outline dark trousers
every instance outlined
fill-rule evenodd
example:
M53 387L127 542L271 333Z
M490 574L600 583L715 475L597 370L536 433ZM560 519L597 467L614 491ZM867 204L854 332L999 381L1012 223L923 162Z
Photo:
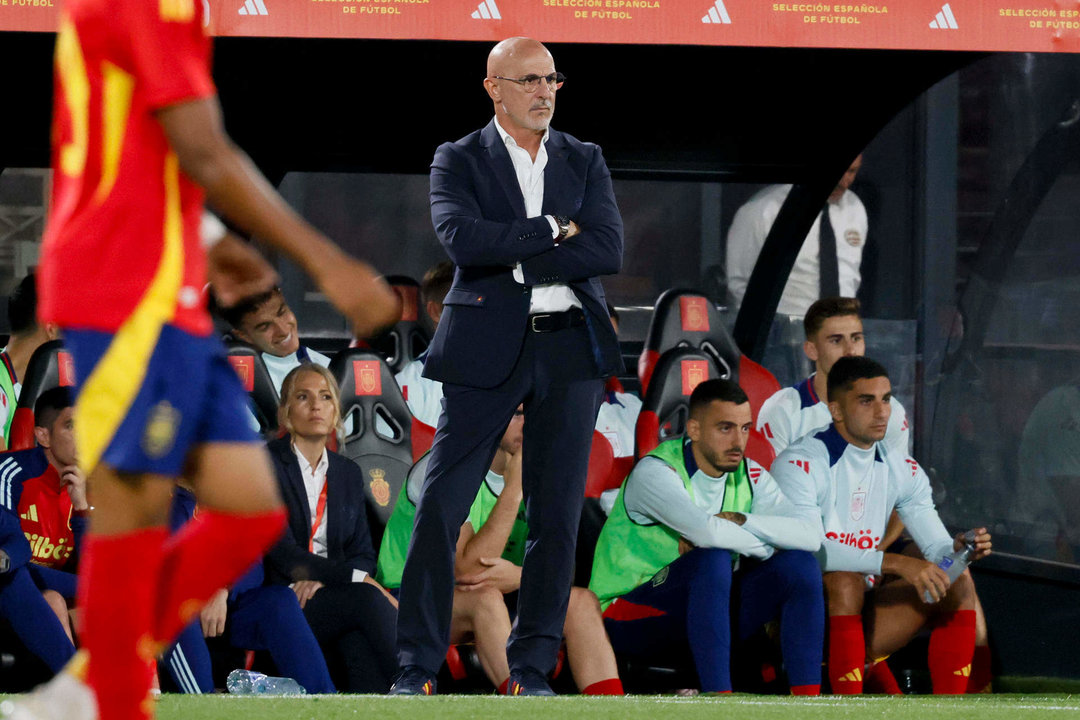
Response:
M232 647L250 650L268 650L281 676L293 678L310 694L335 692L322 651L302 614L294 592L286 586L261 586L242 592L229 602L224 637ZM162 660L174 682L184 693L213 693L214 685L210 651L204 638L200 623L196 621L188 625L170 650L165 653Z
M394 650L394 633L397 617L395 609L379 589L369 583L351 583L320 588L305 605L304 612L312 631L322 647L338 688L346 692L361 693L384 693L388 691L397 666Z
M0 576L0 616L7 620L15 633L29 651L42 660L54 673L60 671L75 653L75 649L54 612L42 596L42 592L34 582L29 567L23 566Z
M820 684L824 633L824 606L820 567L812 553L791 550L778 552L765 562L744 562L744 568L733 575L731 554L728 550L699 548L685 554L658 572L654 578L621 597L605 614L605 625L615 652L648 657L689 648L704 692L731 691L732 605L737 607L735 622L740 641L745 639L771 620L780 617L780 637L784 663L792 686Z
M485 389L445 384L443 406L402 579L397 639L399 665L416 665L436 674L448 648L454 578L454 553L459 532L516 406L524 403L523 490L529 529L515 624L508 644L507 657L511 669L532 668L547 674L553 669L561 639L573 570L575 547L593 430L603 390L585 326L544 334L527 332L520 355L510 377L495 388Z

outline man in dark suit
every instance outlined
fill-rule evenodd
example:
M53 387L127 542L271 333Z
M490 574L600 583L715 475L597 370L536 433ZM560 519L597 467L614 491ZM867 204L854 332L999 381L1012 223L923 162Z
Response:
M436 233L457 268L425 366L424 376L444 382L445 398L401 586L398 643L399 675L392 694L431 694L447 648L454 583L453 564L457 534L517 404L525 404L523 490L529 533L518 604L518 617L508 645L511 694L551 694L545 678L555 663L568 601L592 432L606 377L622 369L618 343L608 317L599 276L619 271L623 246L622 225L606 164L598 147L549 128L558 89L564 81L547 49L534 39L514 38L501 42L490 52L484 86L494 105L495 119L483 129L437 149L431 172L431 208Z

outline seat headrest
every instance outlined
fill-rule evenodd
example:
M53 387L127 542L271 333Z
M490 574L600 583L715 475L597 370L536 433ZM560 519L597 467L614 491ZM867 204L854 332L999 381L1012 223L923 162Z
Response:
M260 431L265 435L271 435L278 430L278 416L279 394L259 351L254 347L238 340L227 340L226 345L226 356L239 378L243 387L252 399L254 412L260 426Z
M642 353L639 359L638 374L642 384L643 392L647 390L657 360L666 350L683 345L699 349L711 355L718 368L722 371L721 377L737 380L740 351L724 325L715 303L702 293L691 289L674 288L666 291L658 298L651 318Z

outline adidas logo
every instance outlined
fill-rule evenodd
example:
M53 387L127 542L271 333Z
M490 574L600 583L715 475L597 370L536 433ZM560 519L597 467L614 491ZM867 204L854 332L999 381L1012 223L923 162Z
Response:
M37 511L36 504L31 504L26 513L21 514L20 517L22 520L26 520L32 522L38 522L38 515Z
M478 9L471 14L472 19L491 20L501 20L501 15L497 6L494 0L485 0L479 4Z
M706 15L702 17L702 23L709 24L731 24L731 20L724 4L723 0L715 0L714 4L709 9Z
M242 16L253 16L257 15L266 16L269 14L264 2L264 0L245 0L243 6L239 9L238 14Z
M937 14L934 20L928 24L931 29L957 29L959 28L950 6L947 2Z
M861 668L856 668L837 679L837 682L862 682L863 678Z
M970 677L971 669L971 663L962 668L953 672L954 675L966 677Z

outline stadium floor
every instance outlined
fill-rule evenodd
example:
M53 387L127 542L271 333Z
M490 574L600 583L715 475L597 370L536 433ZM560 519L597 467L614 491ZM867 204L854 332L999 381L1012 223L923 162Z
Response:
M314 696L298 698L242 697L223 695L189 696L164 694L158 704L158 720L202 720L256 717L260 720L341 720L367 716L387 720L415 720L419 717L452 720L466 719L533 720L544 717L595 720L649 720L661 716L668 720L715 720L718 716L749 720L826 720L873 717L900 720L971 720L1008 720L1080 718L1080 696L1072 694L1000 694L954 697L914 696L890 697L881 696L801 698L741 695L718 697L633 696L617 698L590 698L572 695L552 698L510 698L494 696L447 695L428 698L392 698L381 696Z

